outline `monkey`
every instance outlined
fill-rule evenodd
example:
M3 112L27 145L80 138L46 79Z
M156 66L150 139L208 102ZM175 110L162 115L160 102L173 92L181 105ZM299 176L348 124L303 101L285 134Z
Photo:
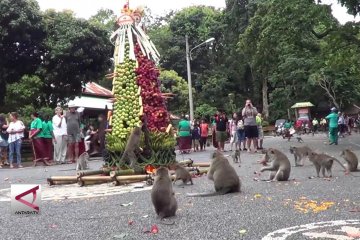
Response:
M155 209L156 214L160 217L160 222L169 225L174 224L174 222L169 224L162 221L164 218L171 217L176 215L177 207L177 202L175 198L171 180L169 175L169 171L166 167L161 167L157 169L154 184L151 193L151 199Z
M273 148L269 148L266 152L265 156L262 162L260 163L266 164L267 162L271 162L271 166L265 166L261 168L260 172L268 171L272 171L270 174L270 181L287 181L289 178L291 170L291 166L290 162L285 154L278 150Z
M299 143L303 143L304 142L302 138L299 136L295 138L297 139Z
M233 162L236 163L241 163L240 152L240 150L236 149L232 155Z
M184 185L190 182L192 186L193 184L192 178L189 172L183 167L179 164L177 162L174 166L175 172L175 178L173 182L174 186L177 180L182 180Z
M89 155L87 152L82 153L79 157L78 157L76 165L76 171L88 169Z
M234 168L230 164L228 160L220 151L216 150L212 155L212 161L208 173L208 179L212 180L214 183L215 192L201 193L188 193L187 196L192 197L201 197L210 196L223 195L229 193L241 192L241 183L239 178Z
M308 146L304 146L300 147L290 146L290 153L294 155L295 163L295 167L299 166L303 166L303 159L304 157L309 155L310 151L311 153L312 151Z
M140 144L140 140L142 131L141 132L141 127L135 127L131 133L128 140L126 145L125 150L120 160L121 163L125 163L129 164L130 162L130 167L134 169L137 168L136 163L137 163L137 159L136 155L141 152Z
M358 159L354 152L353 152L349 149L345 149L341 152L340 156L344 158L344 159L347 163L347 171L349 172L353 172L357 171L358 165Z
M331 171L334 160L335 161L339 163L339 165L345 169L346 173L348 173L347 168L337 159L328 155L323 153L319 153L311 152L309 155L309 159L314 165L317 173L317 177L320 177L320 169L322 172L322 174L324 178L327 178L327 175L325 173L325 168L329 174L329 177L332 177L332 171Z

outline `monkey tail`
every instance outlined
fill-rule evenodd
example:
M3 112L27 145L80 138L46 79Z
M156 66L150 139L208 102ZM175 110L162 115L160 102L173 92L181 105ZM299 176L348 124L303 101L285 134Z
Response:
M345 175L350 175L354 177L360 177L360 176L353 175L350 171L350 170L345 167L338 159L334 158L332 159L337 162L338 164L339 162L339 165L343 167L345 171Z
M165 221L165 218L163 218L159 220L158 221L159 224L168 225L174 225L175 223L175 221Z
M212 192L195 193L187 193L186 196L189 197L207 197L214 196L223 195L230 192L229 189L225 188L221 189L220 191Z

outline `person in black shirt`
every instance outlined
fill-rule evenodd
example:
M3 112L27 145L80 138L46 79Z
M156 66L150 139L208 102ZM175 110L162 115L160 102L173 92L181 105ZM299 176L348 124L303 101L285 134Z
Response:
M216 137L218 144L218 150L220 151L224 151L225 142L227 139L228 124L228 120L226 116L225 112L221 111L217 111L219 112L215 115L216 131Z

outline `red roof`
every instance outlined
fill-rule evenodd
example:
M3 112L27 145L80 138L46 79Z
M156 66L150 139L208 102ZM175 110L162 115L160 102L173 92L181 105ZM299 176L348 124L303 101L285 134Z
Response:
M114 96L113 95L111 91L93 82L90 82L86 84L84 89L83 90L83 94L86 95L90 95L97 96L106 97L110 98Z

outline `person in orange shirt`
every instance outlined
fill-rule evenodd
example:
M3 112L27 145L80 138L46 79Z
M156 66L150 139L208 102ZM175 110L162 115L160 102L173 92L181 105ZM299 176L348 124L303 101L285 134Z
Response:
M204 151L206 146L208 135L209 130L209 126L208 123L206 123L205 119L202 119L202 121L200 125L200 136L201 134L200 143L200 150L203 151Z

